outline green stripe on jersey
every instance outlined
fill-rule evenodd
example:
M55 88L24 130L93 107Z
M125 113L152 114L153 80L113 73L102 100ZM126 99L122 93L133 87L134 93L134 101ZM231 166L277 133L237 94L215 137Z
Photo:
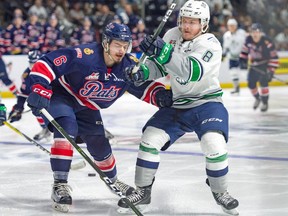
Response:
M183 105L192 103L196 101L198 101L204 99L210 99L220 97L223 95L223 91L221 90L219 91L214 93L208 94L198 97L181 98L178 98L178 99L174 101L174 105Z

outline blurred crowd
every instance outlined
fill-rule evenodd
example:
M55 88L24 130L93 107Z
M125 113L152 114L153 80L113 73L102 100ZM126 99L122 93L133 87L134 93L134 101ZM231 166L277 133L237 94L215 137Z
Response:
M139 52L139 43L146 34L152 34L159 24L170 4L172 0L80 0L26 0L22 1L16 0L2 0L0 4L0 53L5 54L25 54L30 50L39 50L44 53L68 46L88 43L96 41L101 43L101 36L103 28L111 21L123 23L129 26L132 32L133 42L133 52ZM258 22L263 25L265 33L274 40L277 50L288 50L288 0L276 0L272 1L264 0L205 0L209 5L211 10L210 31L214 33L221 42L223 35L227 30L226 23L229 18L234 17L238 22L240 26L248 32L252 22ZM162 32L161 35L169 28L177 25L177 14L180 6L184 4L185 0L178 0L176 11L171 15Z

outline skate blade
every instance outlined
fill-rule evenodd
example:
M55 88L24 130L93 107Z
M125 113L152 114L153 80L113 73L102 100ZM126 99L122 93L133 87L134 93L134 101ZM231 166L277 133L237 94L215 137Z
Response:
M239 213L236 208L229 210L228 210L221 206L222 210L226 213L232 215L239 215Z
M53 203L52 204L52 208L57 211L65 213L69 212L70 209L70 205L65 204Z
M118 213L123 214L128 214L135 215L135 212L130 208L125 208L119 207L117 210ZM140 205L135 207L142 213L146 213L148 210L148 205Z

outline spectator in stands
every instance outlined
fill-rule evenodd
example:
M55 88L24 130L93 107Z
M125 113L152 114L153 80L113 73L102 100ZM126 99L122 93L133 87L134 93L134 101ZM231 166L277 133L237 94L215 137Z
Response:
M130 29L133 29L137 24L140 18L139 16L134 13L133 9L131 4L126 4L125 7L125 11L128 16L129 19L128 24L127 24Z
M40 21L43 25L46 22L48 15L45 7L43 6L42 1L43 0L35 0L33 5L29 8L28 14L37 14L39 19L39 23Z
M31 13L29 17L29 21L25 24L26 35L27 39L27 46L29 50L40 50L41 46L42 46L44 41L43 26L39 21L38 23L38 15L35 13Z
M58 21L57 17L53 14L50 18L49 21L44 28L44 43L42 49L42 53L46 53L64 47L65 44L63 39L61 30L60 30L58 25Z
M70 41L71 46L73 46L81 44L85 44L95 42L96 38L95 33L95 28L94 30L91 26L92 23L89 17L85 17L83 23L84 24L80 27L77 27L72 34Z
M140 48L139 47L140 42L142 41L147 34L145 23L140 19L137 24L132 30L132 52L141 52Z
M74 24L78 26L82 25L83 22L85 17L84 13L82 9L82 3L77 1L72 4L72 7L70 11L69 12L70 21Z
M3 36L4 41L4 45L3 48L5 49L4 54L21 54L25 53L25 47L27 50L27 41L25 32L25 28L23 25L23 18L19 16L13 19L13 24L8 25L8 26L5 30Z
M100 3L98 2L96 5L96 10L95 14L92 18L96 28L96 37L98 42L101 41L102 33L106 25L114 20L115 13L111 11L107 4Z

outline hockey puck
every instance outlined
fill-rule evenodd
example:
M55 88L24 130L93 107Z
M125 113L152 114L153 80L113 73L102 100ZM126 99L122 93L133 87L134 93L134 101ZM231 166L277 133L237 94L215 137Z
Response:
M93 177L97 175L94 173L88 173L89 178L90 177Z

